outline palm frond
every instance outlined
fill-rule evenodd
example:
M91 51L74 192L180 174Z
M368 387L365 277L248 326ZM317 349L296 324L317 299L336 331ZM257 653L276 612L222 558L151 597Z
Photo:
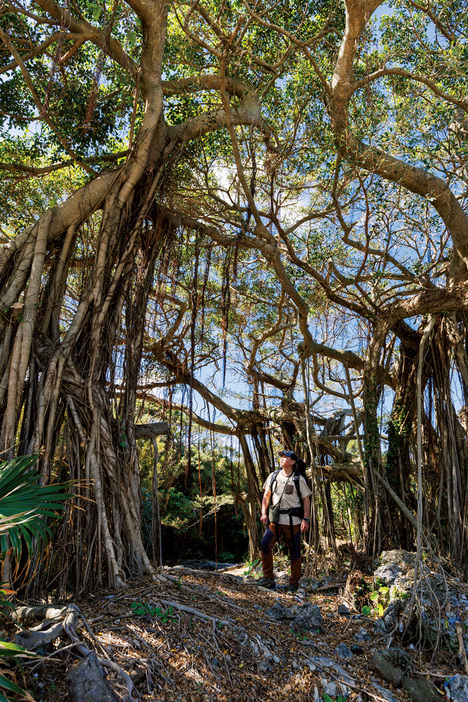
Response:
M0 463L0 556L4 556L9 547L8 540L17 559L25 546L29 554L32 550L34 541L41 545L47 544L51 536L51 531L45 518L55 518L60 510L64 509L64 502L72 496L69 490L71 483L66 483L47 485L41 485L42 476L32 467L39 457L36 455L17 457L11 460Z

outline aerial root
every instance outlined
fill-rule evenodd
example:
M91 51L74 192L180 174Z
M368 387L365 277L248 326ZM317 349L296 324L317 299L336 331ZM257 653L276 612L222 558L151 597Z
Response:
M101 670L100 674L96 676L96 669L100 670L100 666L110 669L120 677L126 687L128 694L126 700L133 700L133 682L129 674L125 672L118 664L111 660L106 648L96 640L84 616L75 604L63 605L64 606L40 605L34 607L19 607L12 612L12 619L23 626L35 620L42 620L38 625L22 630L15 636L15 642L31 652L49 646L58 639L68 638L72 643L68 646L59 645L63 651L72 649L75 658L77 655L83 659L94 656L90 665L80 666L80 664L71 670L67 676L71 688L74 689L86 687L88 694L93 694L88 691L95 682L100 684L104 676ZM78 635L77 630L80 628L80 619L93 642L99 646L105 655L101 656L84 644ZM109 685L109 699L117 699ZM80 667L79 675L76 674L79 665ZM70 694L73 695L72 689L70 689Z

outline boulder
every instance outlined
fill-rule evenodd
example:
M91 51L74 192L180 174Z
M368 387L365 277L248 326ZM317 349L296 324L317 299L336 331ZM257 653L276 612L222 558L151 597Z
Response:
M440 702L441 698L440 693L434 685L422 675L415 673L410 658L406 652L398 648L382 649L376 652L369 662L370 669L377 673L388 682L405 690L415 702Z

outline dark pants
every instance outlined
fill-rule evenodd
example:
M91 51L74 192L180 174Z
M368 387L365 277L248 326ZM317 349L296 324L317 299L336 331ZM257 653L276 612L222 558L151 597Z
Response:
M266 529L261 542L261 549L263 576L269 578L273 578L273 557L272 550L279 536L283 534L289 549L291 564L290 584L298 585L301 577L301 538L300 525L294 525L292 538L290 526L279 524L278 526L279 534L275 533L275 525L270 524Z

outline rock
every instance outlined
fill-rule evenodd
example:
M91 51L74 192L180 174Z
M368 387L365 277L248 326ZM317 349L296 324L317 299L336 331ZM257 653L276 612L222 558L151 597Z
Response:
M335 653L339 656L343 658L353 658L354 656L353 652L351 650L346 644L342 643L340 643L335 649Z
M262 659L258 664L258 667L261 672L266 673L270 673L274 667L274 662L270 659L264 658L266 659Z
M292 628L296 631L305 630L310 631L315 630L319 632L321 631L323 623L323 619L320 608L316 605L308 603L295 608L297 615L292 624Z
M307 591L309 591L313 592L317 590L320 584L318 580L312 578L302 577L299 583L300 587Z
M243 645L247 642L248 638L248 634L244 628L239 626L235 626L232 630L232 635L235 640L240 644Z
M369 662L369 667L376 672L383 678L397 687L401 687L408 692L415 702L440 702L441 698L440 694L436 687L422 675L417 674L413 674L411 661L407 653L401 649L393 648L377 651ZM460 697L460 701L466 702L467 696Z
M314 665L318 668L322 670L330 669L337 675L344 684L348 684L353 685L355 681L349 674L346 670L335 661L325 656L315 656L310 659Z
M416 558L416 554L401 550L382 552L380 559L381 565L374 571L374 578L379 580L390 588L390 600L399 599L402 593L407 593L411 590L414 577L414 567Z
M341 616L346 616L350 615L350 611L346 604L343 603L338 605L338 614L343 615Z
M450 694L450 700L453 702L466 702L468 699L468 676L463 676L459 674L454 676L447 682L443 686L444 690L448 690Z
M354 635L353 639L356 641L368 642L371 638L370 635L364 627L361 627L358 632Z
M369 667L387 681L399 688L404 678L412 669L411 661L407 653L400 649L394 648L378 650L373 656L369 662Z
M375 689L379 695L381 697L384 699L388 702L398 702L398 701L395 697L390 691L383 687L374 680L372 680Z
M382 618L385 625L386 631L389 633L398 626L400 616L404 610L406 604L400 599L394 599L389 605L385 611Z
M341 687L334 681L330 681L325 678L321 678L322 688L323 686L323 692L333 699L335 699L337 695L341 693Z
M403 679L402 686L411 696L414 702L441 702L441 694L433 684L421 675L415 676L408 676ZM466 696L462 699L466 702Z
M115 693L110 685L105 678L105 673L95 653L91 652L66 674L66 678L70 699L74 702L87 702L92 699L95 702L119 702L120 698Z
M265 612L267 616L276 621L289 620L294 619L296 615L294 609L287 607L279 600L274 603L274 605Z
M324 577L319 581L319 586L321 587L325 587L333 583L333 577L329 575Z
M383 618L379 618L381 619L376 620L373 626L373 629L376 634L382 636L386 636L388 635L388 631L385 622Z

